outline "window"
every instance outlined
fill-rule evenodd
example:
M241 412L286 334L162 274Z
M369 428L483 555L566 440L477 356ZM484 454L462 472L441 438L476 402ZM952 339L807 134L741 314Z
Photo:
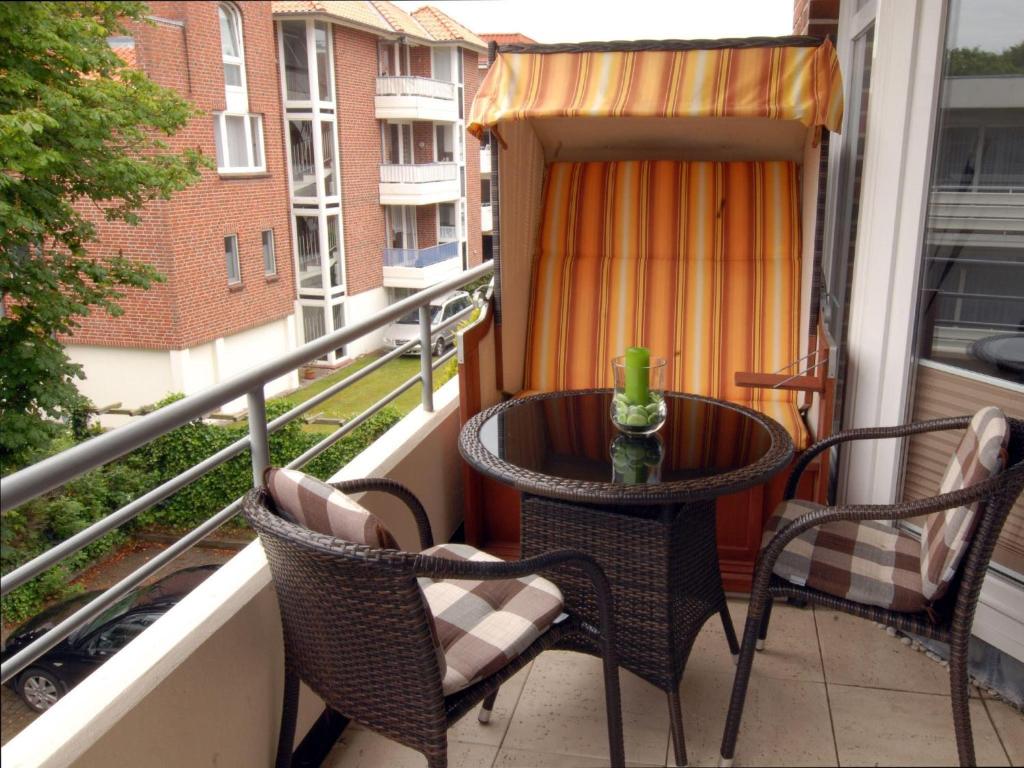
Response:
M306 23L302 21L285 21L280 24L285 74L286 99L290 101L310 101L309 65L306 31Z
M432 50L433 68L433 79L452 82L452 49L448 47L443 48L435 48Z
M327 249L330 278L330 285L336 288L344 285L344 272L343 255L340 249L339 224L339 215L333 214L327 216Z
M118 651L125 646L145 629L154 623L163 614L152 613L130 616L122 619L115 624L107 628L91 639L88 645L88 652L97 655L109 655Z
M292 193L294 197L316 197L316 170L312 127L313 123L309 120L289 120L289 153L291 165L292 183Z
M264 268L266 276L275 276L277 273L275 248L274 237L274 231L271 229L262 231L262 247Z
M326 323L323 306L316 306L302 305L303 338L307 343L315 340L325 335L326 331Z
M263 150L262 116L253 114L214 113L214 132L218 173L255 173L264 171L265 167Z
M229 284L237 284L241 282L240 267L237 235L229 235L224 238L225 253L228 281Z
M435 143L438 162L453 162L454 158L451 137L452 125L435 124Z
M385 159L385 164L413 164L412 152L413 148L412 127L410 123L386 123L385 128L385 145L384 149Z
M319 97L321 101L328 102L333 101L332 94L329 49L329 29L326 23L316 22L314 26L314 39Z
M319 219L315 216L295 216L300 287L310 289L323 289L323 284L321 265L321 255L319 239Z
M240 88L244 92L245 87L244 70L244 58L239 11L231 5L225 3L218 6L222 52L223 69L226 89Z

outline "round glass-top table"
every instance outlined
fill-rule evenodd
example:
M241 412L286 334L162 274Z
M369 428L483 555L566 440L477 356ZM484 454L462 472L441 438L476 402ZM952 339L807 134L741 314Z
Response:
M604 568L613 590L620 664L667 693L677 764L686 765L679 687L688 654L704 622L718 613L733 655L739 651L722 584L717 553L715 498L764 483L787 466L794 452L787 430L766 415L716 399L666 392L667 420L656 434L647 438L623 436L610 421L611 389L534 394L498 404L472 417L462 429L459 444L463 457L475 470L521 491L521 553L524 558L559 549L573 549L592 555ZM570 566L551 573L573 611L596 624L599 617L588 579Z

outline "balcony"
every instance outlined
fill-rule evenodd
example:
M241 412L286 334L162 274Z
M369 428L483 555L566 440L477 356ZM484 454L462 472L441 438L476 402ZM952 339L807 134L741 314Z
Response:
M481 206L481 234L491 234L493 230L492 210L489 203Z
M1024 248L1024 187L1016 186L994 187L990 185L970 188L935 187L931 191L931 202L927 222L929 243L935 244L1017 249Z
M382 120L397 119L453 122L458 119L457 89L454 83L430 78L409 76L379 76L376 81L375 110L375 117Z
M461 193L456 163L444 163L381 165L379 189L381 205L424 205L451 201L459 199Z
M191 594L8 743L2 753L4 766L210 765L265 766L273 763L283 677L281 633L276 600L262 547L253 542ZM754 666L738 757L744 764L956 763L956 749L948 720L949 698L944 692L946 669L867 622L824 610L778 604L767 647ZM601 668L595 658L550 651L503 685L490 723L482 726L471 713L448 735L452 765L606 765ZM448 539L461 523L460 461L455 439L459 426L458 382L451 381L333 476L336 480L386 475L409 486L424 502L438 541ZM72 471L82 471L143 444L280 375L487 272L488 263L366 319L362 332L345 328L251 372L90 442L91 449L53 458L35 478L30 496L59 485ZM722 628L712 619L697 640L682 682L690 763L715 764L734 669ZM621 672L627 758L631 764L664 765L672 756L664 694L626 671ZM1018 757L1020 718L1006 703L974 693L971 703L979 764L1007 764ZM423 764L416 754L351 723L322 764L332 767ZM373 508L405 548L413 548L417 533L402 508L384 499L373 499ZM303 739L323 706L305 687L301 690L297 737ZM426 250L390 253L391 264L424 263L434 258ZM267 438L256 430L217 458L218 463ZM448 362L454 351L426 365L412 381L430 381L430 370ZM231 505L198 533L208 533L236 512ZM741 627L747 601L731 599L733 617ZM262 397L249 398L251 424L259 423ZM270 423L270 431L300 414L292 411ZM6 488L25 497L26 481Z
M421 289L454 275L461 269L460 243L452 241L421 249L409 249L389 248L385 249L383 271L384 285L388 287Z
M491 152L489 147L485 147L480 149L480 172L481 176L489 176L491 173Z

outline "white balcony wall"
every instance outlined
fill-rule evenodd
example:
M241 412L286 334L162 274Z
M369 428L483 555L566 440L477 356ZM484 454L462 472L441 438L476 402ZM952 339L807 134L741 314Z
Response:
M482 148L480 151L480 172L481 176L489 176L491 172L491 153L490 148Z
M453 163L428 163L416 164L380 165L379 199L382 205L423 205L458 200L461 192L458 177L458 167Z
M484 205L481 209L481 230L482 234L488 234L492 233L493 229L492 210L490 205Z
M379 76L376 82L375 109L375 118L383 120L394 119L423 120L453 122L458 121L458 109L456 99L456 88L454 83L429 78L408 76Z
M272 766L280 717L283 659L279 615L264 554L256 542L237 555L151 627L13 739L0 752L4 768L75 766L79 768L159 765L165 768L205 766ZM427 508L436 541L446 541L462 520L460 459L456 448L459 425L457 380L452 380L435 394L435 413L428 414L417 408L336 475L334 479L387 475L411 487ZM418 540L411 517L386 498L374 493L364 500L393 530L401 547L418 550ZM304 687L295 742L300 741L319 714L322 704Z

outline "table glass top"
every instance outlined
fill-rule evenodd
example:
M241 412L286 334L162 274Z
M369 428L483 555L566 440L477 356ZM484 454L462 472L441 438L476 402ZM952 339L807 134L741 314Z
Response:
M648 437L634 437L621 434L610 419L611 391L595 393L571 393L548 399L524 401L493 416L480 425L479 438L486 451L516 467L552 477L576 481L605 482L630 485L675 482L713 476L749 466L768 453L773 441L767 428L749 416L728 406L667 393L668 419L657 433Z

